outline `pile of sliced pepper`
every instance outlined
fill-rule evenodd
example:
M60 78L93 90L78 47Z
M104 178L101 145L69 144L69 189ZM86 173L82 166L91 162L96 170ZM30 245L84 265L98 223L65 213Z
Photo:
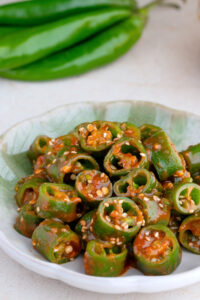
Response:
M37 0L33 1L24 1L0 6L0 76L13 79L31 81L38 81L49 80L78 75L114 61L129 50L140 38L147 22L149 11L151 8L165 1L166 0L155 0L144 7L139 8L135 0L43 0ZM133 133L137 135L133 128L127 123L122 124L128 136ZM92 147L90 144L86 143L83 149ZM45 147L42 146L38 151L43 151ZM105 148L101 141L99 147ZM112 138L106 137L109 141L111 144ZM82 147L85 140L81 141ZM108 125L103 124L103 127Z
M33 247L42 255L51 262L60 264L69 262L76 258L80 253L84 251L84 266L86 274L97 276L118 276L124 273L129 264L135 266L146 275L165 275L174 271L181 262L181 247L200 255L200 186L197 178L200 173L200 149L199 145L190 146L187 150L178 153L174 145L165 131L157 126L145 124L139 128L128 122L123 123L98 120L81 124L65 135L56 138L52 138L43 135L35 138L27 153L33 167L33 174L19 180L15 188L16 193L15 197L19 212L14 227L20 234L32 239Z

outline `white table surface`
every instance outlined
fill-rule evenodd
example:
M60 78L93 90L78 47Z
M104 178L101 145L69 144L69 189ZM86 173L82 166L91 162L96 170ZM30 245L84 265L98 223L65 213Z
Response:
M197 17L197 0L188 0L188 4L180 11L158 8L151 12L150 20L142 38L139 42L131 51L116 62L108 66L76 78L44 83L27 83L17 82L0 79L0 134L17 122L42 113L59 105L87 100L96 101L105 101L127 99L137 99L153 101L176 108L193 112L200 114L200 22ZM195 300L200 298L200 283L180 290L156 294L129 294L121 296L103 295L87 292L73 288L61 282L42 277L27 270L11 259L0 250L0 300L35 300L46 299L50 300L93 299L122 299L144 300L170 299ZM11 1L1 1L2 4Z

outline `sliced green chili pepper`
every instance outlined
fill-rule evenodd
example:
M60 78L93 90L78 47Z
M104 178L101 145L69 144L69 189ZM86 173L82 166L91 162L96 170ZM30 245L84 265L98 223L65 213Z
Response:
M141 225L144 225L144 221L142 213L134 201L128 198L124 197L114 197L112 198L108 198L101 202L97 210L96 217L94 221L94 234L98 237L103 240L107 240L114 244L121 245L122 243L131 241L137 233L141 227Z
M160 179L161 180L165 180L169 178L171 176L175 174L180 175L178 174L183 173L184 167L181 159L175 147L170 140L170 139L166 133L162 130L155 133L150 137L144 140L143 143L147 151L149 158L156 170Z
M133 17L112 27L92 38L72 48L68 49L39 61L23 67L15 69L3 71L0 72L0 76L7 78L28 81L35 81L49 80L79 75L93 69L109 63L115 60L125 53L138 41L142 34L147 19L142 15L134 15Z
M78 222L75 227L75 232L81 237L82 243L82 248L85 249L86 247L87 242L88 242L91 240L95 240L96 238L93 233L93 225L94 219L96 212L96 210L92 210L85 214Z
M31 238L33 233L33 232L37 226L41 223L43 219L36 215L35 210L35 205L31 204L28 203L23 206L20 211L19 214L16 219L16 224L15 222L14 228L21 234L27 237Z
M3 70L20 67L36 61L49 55L70 47L88 38L96 33L121 21L128 18L131 14L130 10L117 8L109 8L96 11L84 13L54 22L26 29L5 37L0 40L0 70Z
M133 124L129 122L124 122L120 124L120 127L123 131L123 135L128 137L132 137L136 139L140 140L140 131L138 127L137 127Z
M186 162L187 167L195 181L198 183L198 180L197 180L199 177L199 183L200 181L200 144L196 144L198 145L193 145L191 146L186 150L182 152L182 154Z
M71 151L76 150L80 148L79 141L75 133L73 132L71 132L67 134L51 140L50 144L50 148L49 155L53 155L54 156L59 155L60 157L60 153L65 152L69 150L71 153Z
M180 227L179 228L179 240L183 247L184 247L188 250L197 254L200 254L200 214L196 215L189 216L183 220L183 221Z
M147 155L145 150L141 142L133 138L131 138L125 137L121 139L116 143L115 143L109 151L104 160L104 167L107 172L112 176L120 176L125 175L131 171L135 169L144 167L148 168L148 164Z
M16 194L15 196L17 205L20 207L27 203L30 203L35 204L38 196L39 190L40 185L46 181L46 179L42 177L32 175L27 177L26 177L19 180L15 188Z
M32 241L33 247L37 250L46 258L51 262L59 264L65 263L72 260L79 254L81 250L81 246L80 239L76 233L71 230L69 226L62 223L58 221L52 220L45 220L37 227L33 233L32 237Z
M114 246L110 243L106 242L102 242L97 240L93 240L93 241L88 242L84 256L84 267L87 274L90 275L96 276L113 277L118 276L122 274L124 270L126 261L127 253L127 249L123 246Z
M178 237L178 233L179 227L182 221L183 217L183 216L174 210L172 210L171 213L170 219L168 225L168 226L173 233Z
M99 170L99 166L95 159L91 156L86 153L78 153L78 151L74 150L72 152L68 151L63 153L63 155L59 157L54 159L53 162L48 165L47 166L47 172L51 179L56 182L59 183L68 182L69 180L70 179L75 180L77 174L85 170L92 169L94 169Z
M163 130L159 127L154 125L148 124L144 124L140 127L141 139L142 141L146 140L148 138L152 137L154 134L159 132Z
M122 133L123 133L118 124L114 122L102 121L95 121L91 123L84 123L79 125L76 129L77 132L80 139L80 142L82 149L89 153L101 153L110 148L113 143L118 139L122 137Z
M99 171L93 170L87 170L78 174L77 178L76 179L75 186L79 196L87 203L91 206L93 207L97 207L100 202L106 198L110 197L112 194L112 184L109 178L106 174Z
M172 203L174 209L181 214L192 214L197 211L200 210L200 186L194 183L177 183L179 184L175 184L173 188L170 192L170 196Z
M136 202L143 214L145 220L145 224L148 225L159 224L166 225L168 224L170 219L171 205L169 200L165 198L161 197L157 195L140 194L136 197L134 197L135 202Z
M35 161L37 158L39 156L47 153L49 148L49 142L52 140L47 136L38 136L33 142L31 146L30 147L29 151L27 153L28 156L31 161Z
M140 168L131 172L127 175L116 182L115 181L114 187L114 191L117 196L121 196L134 197L138 194L143 193L152 193L157 192L162 190L162 187L155 177L155 175L151 172L145 169L141 168Z
M38 199L36 205L36 211L39 216L45 219L46 218L50 219L51 218L57 218L65 222L71 222L75 220L80 217L83 209L81 209L82 204L82 200L78 196L75 190L70 186L65 184L45 183L40 186Z
M151 225L142 229L134 241L133 248L135 258L137 267L146 275L166 275L171 273L177 268L181 261L181 249L177 240L175 236L171 230L165 226L158 224L156 225Z
M83 0L53 0L36 0L34 1L29 1L14 3L9 4L0 6L0 24L17 25L31 25L29 26L36 25L51 22L56 20L70 15L79 13L96 9L114 7L122 7L132 9L136 9L136 4L134 0Z

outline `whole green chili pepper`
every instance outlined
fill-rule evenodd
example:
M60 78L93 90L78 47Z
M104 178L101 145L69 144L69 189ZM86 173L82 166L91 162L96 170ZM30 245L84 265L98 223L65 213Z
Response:
M183 163L175 147L166 133L162 130L155 133L151 136L143 141L143 144L146 149L149 158L156 170L161 181L167 179L173 175L173 177L176 173L178 175L183 173L184 167Z
M124 137L114 144L111 148L107 154L104 159L104 167L107 172L112 176L120 176L125 175L131 171L138 168L142 168L144 167L148 168L148 161L146 152L141 142L133 138Z
M29 26L41 24L54 21L56 20L70 15L92 10L96 9L114 7L123 7L131 10L136 8L136 2L133 0L83 0L85 1L79 0L36 0L34 1L29 1L13 3L5 5L0 6L0 24L16 25Z
M121 137L122 137L122 133L123 133L119 126L116 122L100 121L93 121L95 122L87 123L83 123L78 126L77 125L76 131L80 140L80 142L82 149L89 153L98 154L104 154L105 150L109 149L114 142Z
M185 215L188 214L192 214L200 210L200 186L194 183L188 183L180 182L182 183L175 184L173 188L173 189L170 190L170 196L172 203L174 209L181 214Z
M95 240L96 238L93 233L93 224L96 213L96 210L91 210L93 211L90 211L84 215L83 216L78 222L75 227L75 232L81 237L82 243L82 248L85 249L86 247L87 242L88 242L91 240Z
M188 217L184 219L179 228L179 240L183 247L184 247L188 250L197 254L200 254L200 215L198 214L196 215L188 216Z
M38 136L33 142L28 151L27 154L30 160L32 161L36 160L38 156L42 155L48 152L49 147L49 143L51 139L47 136Z
M102 200L111 196L112 194L112 184L109 178L106 174L96 170L87 170L80 173L79 173L76 179L75 186L79 196L90 206L95 207L97 207Z
M71 222L75 220L81 216L83 208L82 201L78 196L75 190L71 186L64 184L44 183L40 186L38 198L36 204L36 211L39 216L45 219L46 218L50 219L51 218L57 218L65 222Z
M187 168L191 174L195 182L200 183L200 144L196 144L198 145L193 145L191 146L186 150L182 152L182 154L186 162Z
M84 264L85 272L89 275L97 276L112 277L118 276L122 274L124 270L126 261L127 254L127 250L125 246L114 246L110 243L106 242L102 242L97 240L92 241L88 242L84 256Z
M33 233L33 232L37 226L41 223L43 219L36 215L35 209L35 205L27 203L21 209L18 216L17 216L15 225L14 226L15 229L21 234L27 237L31 238Z
M160 224L164 225L168 225L170 219L171 205L170 201L166 198L157 195L153 195L143 194L142 193L132 199L136 202L143 214L145 220L145 224L147 225Z
M16 194L15 196L17 205L21 208L24 204L29 203L35 204L38 196L39 190L40 185L46 181L46 179L42 177L38 176L31 175L31 176L26 177L19 180L15 188Z
M75 174L76 175L85 170L92 169L94 169L99 170L99 166L95 159L91 156L89 154L73 150L74 151L69 152L71 151L64 152L62 156L56 158L46 167L47 171L47 173L51 179L53 181L57 183L63 183L69 181L69 179L75 180L76 178Z
M147 19L142 15L134 15L133 17L112 27L92 38L74 47L31 64L17 69L2 71L0 71L0 76L7 78L29 81L35 81L49 80L79 75L93 69L112 62L125 53L138 41L142 34Z
M138 194L143 193L154 193L160 191L162 191L162 187L160 183L157 180L154 174L146 169L140 168L132 171L127 175L123 177L114 184L114 191L117 196L121 196L134 197Z
M124 243L132 240L139 230L144 223L144 221L142 213L134 201L128 198L124 197L114 197L112 198L108 198L101 202L97 210L96 216L94 219L94 224L93 226L94 230L94 234L100 239L109 241L114 244L120 245Z
M175 236L171 230L163 225L157 224L148 226L142 229L134 241L133 248L134 255L136 260L136 264L139 270L140 270L146 275L166 275L171 273L177 268L181 261L181 249L179 244Z
M0 70L4 70L19 67L36 61L49 55L70 47L111 26L123 20L128 18L131 14L130 10L117 8L108 8L106 9L84 13L54 22L26 29L8 36L1 39L0 44Z
M80 239L76 233L72 231L68 225L65 225L61 222L53 220L44 220L34 231L32 237L32 241L33 247L37 250L46 258L51 262L59 264L65 263L72 260L79 254L81 250L81 246Z

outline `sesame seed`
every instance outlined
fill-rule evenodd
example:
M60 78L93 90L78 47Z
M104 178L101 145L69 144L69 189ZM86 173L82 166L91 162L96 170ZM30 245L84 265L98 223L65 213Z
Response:
M119 202L121 205L123 203L123 199L120 199ZM115 200L114 199L114 201L115 201Z
M102 191L101 190L97 190L96 194L98 195L96 196L102 197L103 195Z
M106 174L105 173L101 173L100 177L103 178Z
M33 240L32 243L33 246L36 246L36 241Z
M148 197L144 197L143 200L145 201L149 201L149 198Z
M106 139L107 134L105 131L103 134L104 139L105 137Z
M56 161L56 159L55 159L52 161L53 165Z
M148 241L152 240L149 238L151 237L146 236L145 239Z
M85 233L82 237L82 239L86 239L87 237L87 235Z
M67 232L67 229L66 228L62 228L61 231L62 232Z
M106 216L105 218L107 222L110 222L111 221L110 217Z
M40 207L36 207L36 212L39 213L40 211Z
M51 155L52 152L50 151L46 154Z
M106 195L108 194L109 190L107 187L104 187L101 189L103 194Z
M154 235L157 239L159 236L159 232L155 232Z
M73 154L77 154L77 151L74 150L70 152Z
M129 146L131 144L128 142L124 142L126 143L124 144Z
M66 254L68 254L72 252L73 251L73 247L70 245L66 247L65 250Z
M109 207L109 203L105 202L104 205L105 207Z
M146 157L146 154L144 153L140 153L140 156L145 157Z
M164 207L162 203L159 203L159 207L162 208Z
M65 151L64 154L64 155L68 155L69 153L69 151Z
M121 227L118 225L113 226L116 228L114 229L121 230Z
M121 226L126 230L127 228L128 230L129 225L125 222L123 223L122 224Z
M156 262L158 260L156 258L152 258L151 260L152 262Z
M122 134L117 134L117 137L118 139L122 137Z
M80 225L85 226L86 225L86 221L84 220L80 220Z
M154 195L153 198L155 201L160 201L161 200L158 196Z
M123 217L127 217L127 213L123 213L122 216Z
M111 244L115 244L115 241L111 240L110 242Z
M192 208L190 211L189 209L189 213L193 213L194 211Z
M21 208L17 208L18 213L20 210L21 212Z

